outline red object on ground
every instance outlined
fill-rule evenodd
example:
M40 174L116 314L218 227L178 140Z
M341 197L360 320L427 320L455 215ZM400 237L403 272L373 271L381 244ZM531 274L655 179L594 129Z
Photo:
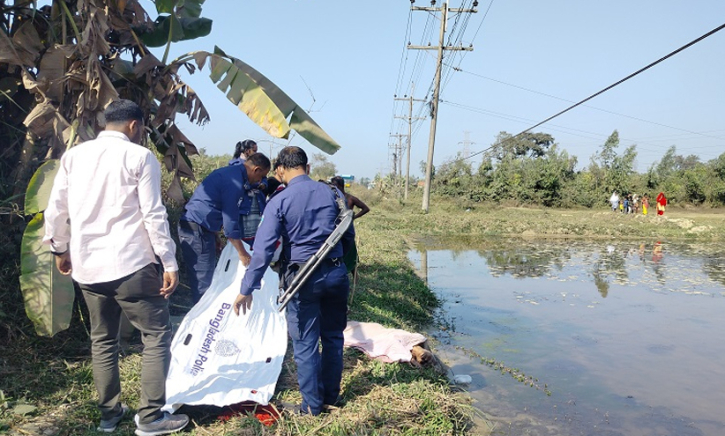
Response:
M276 423L280 416L279 411L272 405L262 405L252 402L243 402L225 407L223 413L218 416L218 420L227 421L233 417L241 414L254 416L258 420L265 426L270 426Z

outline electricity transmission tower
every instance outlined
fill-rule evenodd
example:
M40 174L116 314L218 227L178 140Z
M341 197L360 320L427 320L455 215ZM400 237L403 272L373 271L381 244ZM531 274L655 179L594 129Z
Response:
M463 141L458 143L463 145L462 156L464 159L468 159L470 154L470 146L477 144L469 139L470 131L464 131L464 139Z
M392 134L389 136L396 138L398 142L392 144L388 146L393 148L393 174L394 178L399 181L402 176L402 148L403 150L402 142L402 138L409 136L405 134Z

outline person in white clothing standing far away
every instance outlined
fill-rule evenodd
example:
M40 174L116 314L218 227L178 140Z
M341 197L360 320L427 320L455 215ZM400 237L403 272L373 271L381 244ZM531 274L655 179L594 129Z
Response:
M71 148L62 157L45 215L46 222L44 242L50 245L59 271L79 283L90 313L93 373L101 414L99 431L113 432L130 409L120 401L121 390L118 361L119 351L118 333L122 312L141 333L144 345L140 400L136 416L136 436L164 435L181 430L190 422L186 415L174 415L160 411L165 403L165 380L169 369L171 333L167 300L178 286L178 268L175 256L176 247L170 235L166 210L161 198L161 172L159 162L149 150L140 145L144 132L144 114L138 105L128 100L120 100L111 103L105 110L106 128L97 138Z

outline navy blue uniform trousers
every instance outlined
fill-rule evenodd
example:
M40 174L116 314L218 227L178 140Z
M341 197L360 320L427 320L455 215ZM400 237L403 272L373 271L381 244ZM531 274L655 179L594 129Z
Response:
M314 415L321 413L323 404L334 404L339 397L343 366L343 334L347 321L347 302L349 290L349 280L345 264L341 260L335 261L323 260L321 264L287 306L287 321L289 334L293 341L294 356L297 368L299 386L302 397L301 409L303 413L310 413ZM295 272L291 271L286 274L286 282L290 284ZM320 342L323 348L320 353Z
M180 246L186 269L188 285L191 290L191 295L194 305L198 302L211 284L216 264L216 236L215 232L210 231L195 223L180 220L178 227Z

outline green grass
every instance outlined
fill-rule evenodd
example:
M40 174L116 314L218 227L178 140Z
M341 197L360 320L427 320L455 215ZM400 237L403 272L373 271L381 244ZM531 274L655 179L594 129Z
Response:
M407 203L370 192L358 192L373 211L355 223L361 262L352 300L350 320L378 322L389 327L420 331L434 323L433 313L439 302L418 276L407 258L408 251L420 242L429 247L445 236L447 248L468 247L473 239L491 236L512 237L656 239L717 241L725 239L725 215L711 210L668 209L666 217L625 216L604 210L558 210L530 208L506 208L496 205L464 203L434 197L430 214L420 212L420 197L414 197ZM470 398L450 387L446 378L432 369L422 370L403 364L385 364L371 360L353 349L344 353L343 394L346 406L320 417L297 417L285 413L277 425L266 428L253 418L237 417L225 422L217 419L220 410L209 408L190 408L193 421L186 435L449 435L486 433L486 428L472 426L477 414L470 405ZM93 435L99 418L91 372L88 334L77 313L70 329L50 338L37 338L22 311L22 300L17 285L17 271L7 266L0 278L5 285L0 291L3 303L0 316L0 431L10 430L22 434L21 428L31 433L46 424L56 430L55 435ZM138 405L140 354L132 354L122 359L123 400L133 408ZM288 355L273 402L299 402L294 362ZM34 414L22 417L11 412L17 404L30 404L38 408ZM125 419L116 435L133 435L133 422ZM489 238L485 244L501 244L501 238ZM3 255L14 256L12 248Z

